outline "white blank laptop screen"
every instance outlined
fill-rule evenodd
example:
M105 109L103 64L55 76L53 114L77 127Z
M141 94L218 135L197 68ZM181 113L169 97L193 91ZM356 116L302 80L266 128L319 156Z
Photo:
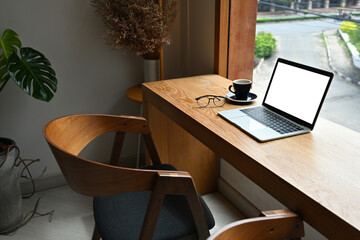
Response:
M315 117L328 83L330 77L303 69L288 65L278 61L278 65L273 77L268 93L264 102L276 108L296 117L308 123L312 124Z

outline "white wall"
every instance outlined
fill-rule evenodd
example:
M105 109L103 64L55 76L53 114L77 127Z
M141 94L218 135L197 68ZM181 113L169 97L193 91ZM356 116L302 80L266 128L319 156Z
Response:
M14 139L20 148L22 158L40 158L42 162L31 169L35 177L44 166L48 166L46 175L60 174L59 169L42 135L42 128L47 121L63 115L81 113L139 114L141 106L126 99L125 92L128 87L142 82L143 67L142 59L131 52L125 54L111 49L106 44L102 37L104 29L102 21L94 12L89 0L65 0L59 1L37 0L26 1L20 0L13 0L9 1L1 0L0 5L0 32L7 28L11 28L18 33L24 46L30 46L44 53L51 62L56 72L59 83L57 92L53 100L47 103L36 100L24 93L13 82L9 82L0 96L0 136ZM130 145L124 154L129 155L136 153L136 139ZM93 152L102 153L95 148Z
M31 168L34 176L38 175L43 167L48 166L45 176L58 175L60 171L42 135L42 129L46 122L63 115L82 113L98 113L139 115L140 105L127 99L125 93L127 88L143 81L143 65L142 58L131 52L124 53L110 49L102 38L104 27L101 18L94 13L94 9L90 5L90 0L64 0L60 1L38 0L25 1L21 0L0 0L0 32L7 28L11 28L18 33L24 46L32 47L42 52L51 62L56 72L59 83L57 92L53 100L47 103L36 100L24 93L13 82L9 82L0 96L0 136L14 139L20 148L22 158L40 158L42 162ZM215 0L181 0L181 12L175 22L172 31L172 41L171 46L165 48L165 78L171 78L200 74L213 73L214 35L214 26ZM112 145L112 137L108 136L94 144L87 150L88 154L95 155L94 160L108 159L109 155L102 156L102 146ZM137 140L135 136L126 141L124 156L136 155Z

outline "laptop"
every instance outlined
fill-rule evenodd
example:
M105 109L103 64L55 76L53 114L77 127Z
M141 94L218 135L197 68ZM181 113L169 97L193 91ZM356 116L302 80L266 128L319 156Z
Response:
M333 73L280 58L276 62L263 102L261 106L247 107L217 112L219 115L233 124L257 140L263 142L292 136L307 133L313 129L333 77Z

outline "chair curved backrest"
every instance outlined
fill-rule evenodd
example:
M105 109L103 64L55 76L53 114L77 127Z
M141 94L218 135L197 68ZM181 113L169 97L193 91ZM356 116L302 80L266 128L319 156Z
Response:
M68 184L73 190L81 194L96 197L110 196L128 192L151 190L152 192L146 212L141 231L140 239L152 239L165 195L181 195L185 196L189 205L199 238L206 239L209 235L209 228L193 181L190 175L186 172L162 170L138 169L127 168L116 166L120 153L123 141L126 133L138 133L142 135L151 160L154 165L160 165L161 163L153 141L147 120L141 117L127 116L119 116L96 114L80 114L61 117L53 120L46 124L43 130L43 133ZM90 142L99 136L109 132L116 132L116 135L110 165L89 160L78 156L78 155ZM93 239L98 239L99 237L95 227L94 232Z
M88 160L77 156L92 140L101 135L108 132L116 132L123 133L128 132L141 134L147 136L151 135L148 123L144 118L139 117L121 116L86 114L61 117L49 122L44 128L43 133L70 187L75 191L85 195L94 196L107 196L131 191L152 190L155 183L155 178L158 171L133 169L113 166ZM156 150L151 158L159 162Z
M208 240L271 240L294 239L299 239L304 236L304 232L303 223L301 219L294 213L287 209L282 210L268 211L262 212L265 216L253 218L246 219L234 222L227 225L222 228L208 238Z

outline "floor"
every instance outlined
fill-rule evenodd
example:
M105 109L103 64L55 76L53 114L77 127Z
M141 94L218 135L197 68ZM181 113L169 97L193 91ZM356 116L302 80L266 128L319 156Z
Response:
M40 214L55 210L50 223L48 216L35 217L26 225L18 230L14 234L6 236L0 236L0 240L16 240L14 239L23 240L68 240L72 239L83 240L87 240L91 239L92 231L94 223L92 212L92 198L80 195L74 192L67 186L59 187L35 193L30 199L23 199L23 207L24 215L28 212L32 210L39 197L41 197L37 210ZM228 223L244 218L242 214L232 205L225 200L219 193L205 195L204 199L214 215L216 226L210 231L212 233Z

